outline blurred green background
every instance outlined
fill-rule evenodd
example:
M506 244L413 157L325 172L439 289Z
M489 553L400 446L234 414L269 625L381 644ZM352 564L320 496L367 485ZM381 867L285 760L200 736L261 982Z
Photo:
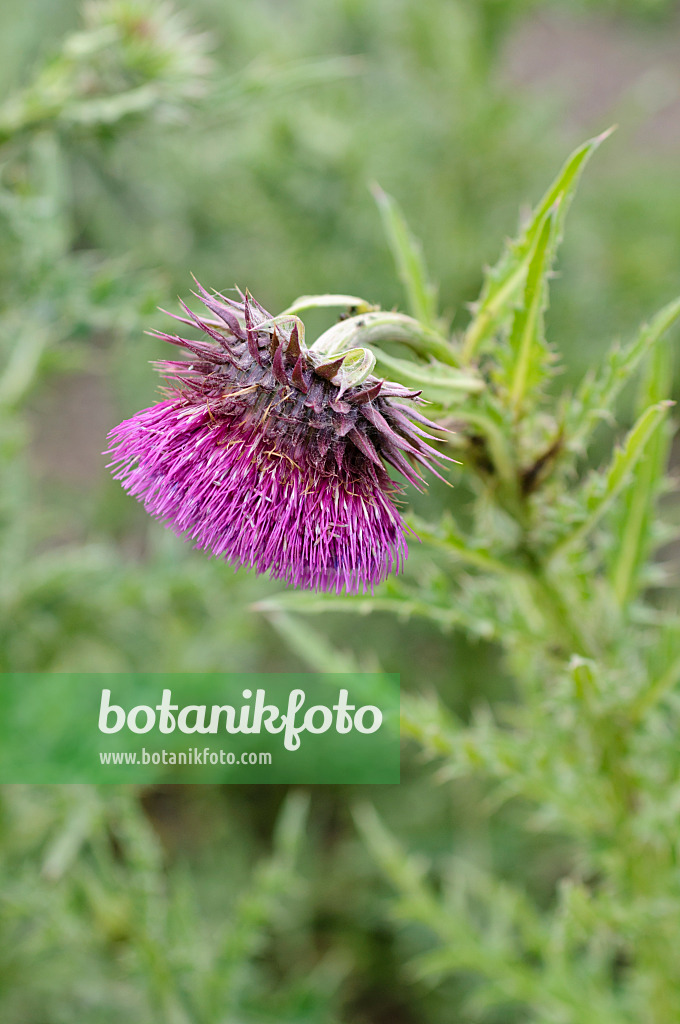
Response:
M454 330L463 328L485 264L495 259L524 205L536 200L569 149L614 122L620 126L590 167L573 210L547 323L571 377L577 379L616 336L628 337L640 321L677 294L680 277L680 16L674 3L501 0L286 0L195 0L179 19L175 8L148 0L81 5L70 0L3 0L0 12L0 553L0 671L304 670L321 660L400 672L405 689L434 689L460 713L507 690L494 648L379 615L357 621L328 614L313 621L314 636L297 623L258 616L249 606L281 588L206 558L149 520L108 476L102 452L109 427L155 399L158 379L149 364L162 347L143 333L190 293L192 272L209 288L247 287L274 313L303 293L342 291L391 307L402 300L369 186L376 180L399 201L424 248ZM288 802L278 834L273 827L287 794L277 787L170 787L141 792L5 787L1 810L0 1020L12 1024L119 1021L125 1011L141 1022L333 1021L364 1022L468 1021L464 981L433 988L415 985L401 964L422 940L385 924L384 896L349 821L350 791L316 787L297 866L290 859L298 804ZM393 830L436 860L455 852L494 864L502 875L530 874L538 896L549 892L567 854L552 841L526 835L507 810L487 828L473 784L441 788L406 750L402 786L370 793ZM463 476L456 476L455 506L464 517L468 499ZM425 502L451 500L436 488Z

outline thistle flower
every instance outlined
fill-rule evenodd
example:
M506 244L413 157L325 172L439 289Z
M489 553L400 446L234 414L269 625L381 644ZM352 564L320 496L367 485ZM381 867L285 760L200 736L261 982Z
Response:
M199 285L197 295L212 316L196 315L182 302L187 316L174 318L201 331L208 339L192 340L161 332L151 333L192 353L192 361L161 361L155 365L167 377L166 399L118 425L109 435L112 473L154 516L210 553L301 587L330 591L363 592L384 580L392 570L400 571L407 556L406 526L393 502L402 489L388 476L384 463L391 465L419 490L424 485L417 464L437 473L437 453L427 442L434 425L413 407L420 393L369 374L375 360L363 348L331 357L304 344L304 329L296 317L272 317L247 293L236 299L211 294Z

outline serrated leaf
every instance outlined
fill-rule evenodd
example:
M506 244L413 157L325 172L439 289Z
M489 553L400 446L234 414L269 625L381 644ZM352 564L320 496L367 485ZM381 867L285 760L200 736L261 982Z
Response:
M408 737L417 742L430 757L440 757L451 756L455 750L456 738L461 731L461 727L446 708L435 698L427 698L404 693L401 699L400 715L402 736Z
M658 429L649 440L645 457L635 468L619 506L619 512L614 527L618 540L610 571L610 576L617 601L622 608L630 601L643 568L654 542L656 501L662 486L669 454L671 437L669 430ZM643 407L667 398L672 384L672 360L670 346L655 346L648 375L642 386L640 403Z
M395 261L398 274L406 293L409 312L417 319L427 326L436 327L437 317L437 289L429 279L420 242L412 234L397 202L377 185L374 185L372 191L379 209L388 243Z
M420 599L397 595L368 597L347 595L333 595L323 596L301 592L286 592L259 602L252 606L253 610L267 615L288 612L308 614L318 614L328 612L343 612L364 616L383 611L396 615L399 621L407 621L414 617L429 619L445 630L468 624L461 611L445 606L437 606L424 598Z
M609 130L586 142L569 157L558 175L533 212L526 227L517 239L509 244L507 249L496 266L487 272L475 315L466 332L463 349L463 362L470 361L487 339L491 337L510 312L524 280L535 244L548 211L559 201L560 210L555 232L554 247L559 243L564 219L570 202L574 194L584 167L591 155L610 134L613 129Z
M665 401L650 407L639 418L627 436L622 446L617 449L609 468L605 471L591 474L577 498L581 519L556 545L551 552L551 557L557 556L583 539L598 523L631 478L633 471L646 452L648 443L667 415L669 409L674 403Z
M353 816L358 830L374 858L390 880L402 894L407 894L434 915L435 919L440 916L439 907L425 880L427 865L422 859L407 855L397 840L387 829L381 820L372 804L362 801L354 805Z
M407 521L422 541L448 554L453 559L485 571L503 576L516 574L521 575L520 569L497 558L486 548L473 542L470 538L466 538L457 528L451 516L446 516L437 524L430 524L418 516L410 514Z
M509 386L511 407L516 416L520 414L529 388L544 375L544 367L547 356L543 327L543 312L547 303L547 278L554 249L554 238L559 210L557 204L545 218L529 263L521 304L514 314L509 341L509 349L511 362Z
M642 327L632 342L623 348L615 346L609 351L601 368L586 376L574 395L567 402L564 417L564 432L566 443L572 450L581 451L596 425L611 413L614 403L620 392L648 353L653 350L665 333L680 318L680 298L669 303L647 324Z

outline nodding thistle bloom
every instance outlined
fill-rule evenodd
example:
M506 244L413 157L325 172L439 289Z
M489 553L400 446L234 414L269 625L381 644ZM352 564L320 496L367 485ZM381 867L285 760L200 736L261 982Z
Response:
M402 567L407 554L406 527L393 501L402 490L389 478L384 463L390 464L420 490L423 483L417 464L436 472L437 452L426 442L434 425L408 403L416 402L420 393L369 375L375 360L366 350L357 349L334 356L305 347L301 322L292 316L271 317L250 295L239 293L239 300L210 294L199 285L199 298L212 316L196 315L182 302L187 316L174 318L201 330L208 340L192 340L156 331L155 335L192 353L191 361L162 361L155 365L167 377L166 399L120 424L109 434L113 474L157 519L215 555L302 587L330 591L364 592Z

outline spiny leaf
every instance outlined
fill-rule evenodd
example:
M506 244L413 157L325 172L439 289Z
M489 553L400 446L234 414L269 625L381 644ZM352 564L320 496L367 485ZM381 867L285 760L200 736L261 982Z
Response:
M538 968L523 955L526 949L541 956L546 943L546 930L543 920L526 894L508 884L493 878L469 862L457 861L451 876L453 884L445 899L438 896L426 877L427 863L422 858L407 854L399 842L386 828L370 803L359 803L353 811L358 829L377 863L396 890L399 898L395 911L400 918L426 926L441 944L440 957L436 958L437 971L447 974L460 970L473 971L481 982L485 977L500 991L496 1001L520 998L531 998L538 983ZM429 974L436 961L427 962L420 957L417 963L421 972Z
M274 850L271 856L256 865L251 884L242 895L227 922L225 931L212 951L212 971L206 976L204 984L207 1003L211 1010L209 1019L217 1019L224 1009L226 1003L231 1004L229 1016L232 1020L244 979L243 965L260 949L268 926L280 913L296 884L296 862L304 834L310 800L306 794L293 791L287 797L277 820L274 833Z
M397 616L400 622L407 621L414 616L428 619L437 623L444 631L458 626L475 627L478 635L481 623L469 623L461 610L446 606L437 606L424 597L420 599L394 594L388 596L368 597L345 595L323 596L301 592L287 592L254 604L251 610L269 615L274 615L289 611L297 613L314 614L329 612L345 612L365 616L382 611L389 612Z
M480 434L484 437L494 469L510 493L516 492L518 487L518 473L515 447L508 435L505 410L498 397L486 390L474 404L468 403L456 408L456 419L470 428L472 433Z
M515 574L520 575L521 570L491 554L489 550L467 538L459 531L450 515L444 515L439 523L433 525L413 514L408 517L408 522L422 541L448 554L453 559L485 571L503 576Z
M511 242L495 268L487 271L483 288L477 304L476 313L465 334L463 353L464 362L472 359L480 347L496 330L509 314L527 272L532 253L546 216L557 201L561 205L555 233L554 248L559 243L564 219L584 167L591 155L610 134L613 129L609 130L583 144L569 157L562 169L535 209L525 229L515 241Z
M429 280L421 245L411 232L397 202L376 184L372 190L380 212L388 242L394 258L398 274L406 293L410 313L424 324L435 328L437 319L437 289Z
M639 418L627 436L622 446L616 450L610 466L606 471L591 474L578 497L580 520L560 539L551 552L551 557L555 557L582 540L597 524L629 481L635 468L647 451L648 442L663 421L673 403L664 401L650 407Z
M528 267L522 301L514 316L509 342L509 349L511 361L510 403L516 417L520 414L527 392L531 386L544 375L544 366L548 357L543 330L543 311L547 302L547 277L554 248L554 236L559 210L557 204L545 218Z
M353 810L353 816L358 829L366 844L381 868L399 891L408 894L424 904L432 914L434 919L439 919L442 913L440 906L425 880L427 865L422 859L406 854L399 843L383 824L372 804L363 801L356 804Z
M451 756L455 748L455 737L461 732L461 726L436 697L415 696L406 693L402 695L400 710L402 736L408 737L417 742L430 758Z
M641 571L654 541L655 504L663 483L670 447L670 430L658 429L649 440L645 457L636 467L618 505L618 514L614 526L618 541L610 571L614 593L619 604L622 608L629 602L639 580ZM672 381L672 362L670 347L658 345L654 350L649 373L641 389L641 405L645 407L668 397Z
M597 423L610 414L617 396L648 353L654 348L665 333L680 316L680 298L667 304L649 323L644 325L630 344L623 348L615 346L609 351L603 366L594 373L587 375L576 392L566 403L564 418L564 434L567 445L574 451L581 452Z

